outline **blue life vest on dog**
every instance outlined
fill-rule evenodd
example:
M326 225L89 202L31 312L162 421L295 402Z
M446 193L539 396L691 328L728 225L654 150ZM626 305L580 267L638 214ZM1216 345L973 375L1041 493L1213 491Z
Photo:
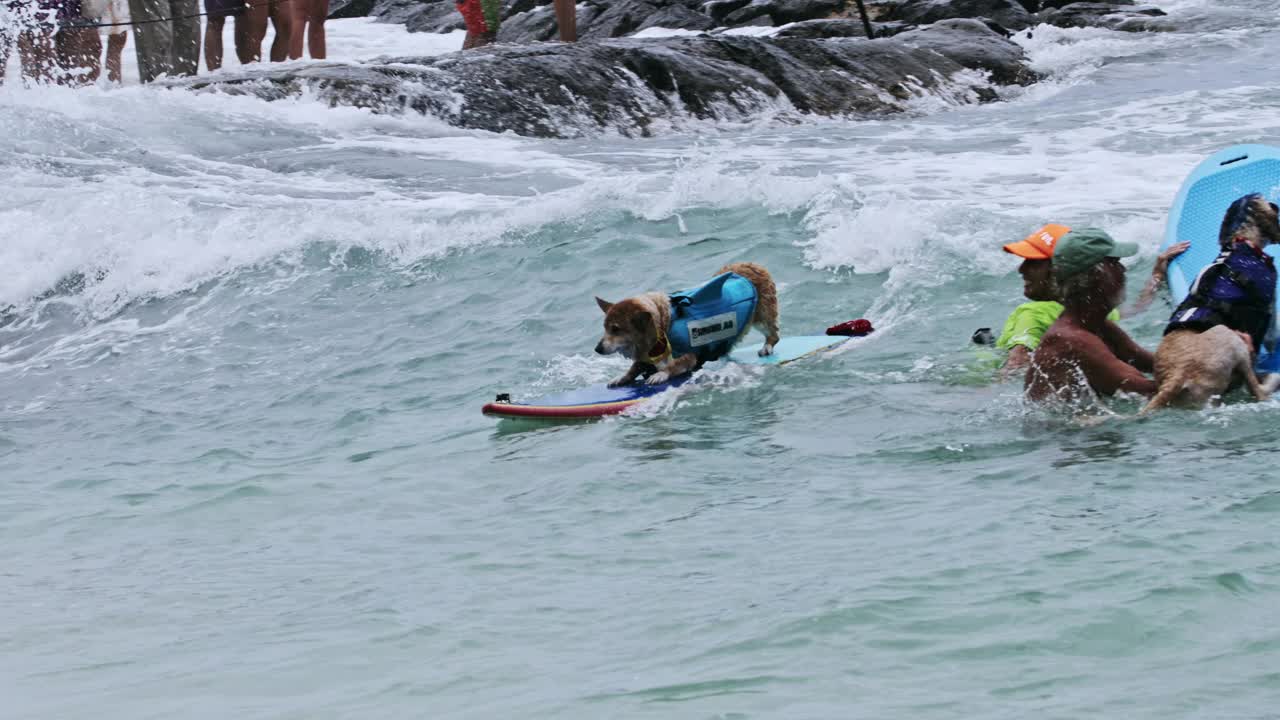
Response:
M751 282L738 274L726 272L695 288L671 294L672 321L667 334L672 357L676 357L695 352L701 362L715 361L728 353L734 343L748 331L757 302L757 291Z
M1257 350L1261 350L1273 323L1277 272L1271 257L1244 243L1238 243L1224 251L1200 273L1187 296L1174 312L1164 334L1181 329L1206 330L1218 324L1250 335Z

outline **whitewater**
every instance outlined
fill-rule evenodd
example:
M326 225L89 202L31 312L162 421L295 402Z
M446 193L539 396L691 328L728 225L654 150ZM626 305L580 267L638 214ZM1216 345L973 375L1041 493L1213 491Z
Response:
M1149 273L1177 185L1204 155L1238 142L1280 143L1280 91L1273 77L1280 19L1271 0L1166 0L1178 32L1138 34L1044 27L1016 36L1045 80L982 106L923 96L909 115L876 120L812 120L785 108L745 124L685 122L640 139L606 131L569 141L455 129L434 118L332 106L309 96L279 101L158 87L24 88L11 68L0 99L0 543L0 689L6 718L1027 718L1269 718L1279 697L1280 495L1272 484L1280 401L1083 424L1024 405L1018 383L996 383L993 357L969 342L974 328L999 326L1021 297L1015 259L999 249L1046 222L1099 226L1144 248L1129 269L1131 299ZM542 427L501 425L478 411L499 392L521 399L614 378L625 361L593 355L602 317L593 299L688 287L735 260L762 262L779 280L783 333L810 334L848 318L869 317L878 331L832 354L774 370L714 363L696 381L602 422ZM409 35L400 27L348 19L330 23L330 47L340 61L450 52L462 35ZM1164 300L1122 324L1153 349L1171 308Z

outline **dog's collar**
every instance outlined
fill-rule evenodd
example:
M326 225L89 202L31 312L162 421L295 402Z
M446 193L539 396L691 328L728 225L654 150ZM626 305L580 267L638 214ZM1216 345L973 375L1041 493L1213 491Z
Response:
M1246 239L1241 237L1235 237L1233 240L1234 245L1247 247L1250 250L1257 256L1271 262L1271 257L1262 249L1255 246Z
M647 360L654 365L665 360L671 355L671 347L667 337L664 331L659 330L657 339L654 345L649 351Z

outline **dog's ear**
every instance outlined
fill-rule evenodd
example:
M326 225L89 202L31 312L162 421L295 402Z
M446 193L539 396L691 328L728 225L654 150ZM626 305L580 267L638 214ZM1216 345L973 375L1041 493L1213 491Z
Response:
M1271 215L1264 218L1259 224L1259 228L1262 235L1270 244L1280 244L1280 219L1275 215Z
M635 313L630 321L642 340L642 348L652 347L657 339L657 335L656 322L654 316L648 311L641 310Z
M1276 212L1280 210L1275 203L1268 202L1263 199L1259 198L1257 202L1257 215L1254 219L1259 232L1265 241L1272 244L1280 244L1280 213Z
M603 312L608 313L612 307L613 303L606 301L602 299L597 296L595 299L597 303Z

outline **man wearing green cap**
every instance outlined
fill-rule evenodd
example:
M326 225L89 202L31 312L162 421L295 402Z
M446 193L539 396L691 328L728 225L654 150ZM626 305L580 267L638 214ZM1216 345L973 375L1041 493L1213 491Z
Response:
M1063 312L1045 334L1034 355L1025 382L1027 397L1033 400L1059 399L1071 402L1088 398L1092 393L1108 396L1120 391L1150 396L1157 390L1156 383L1145 375L1153 370L1153 357L1106 316L1124 300L1125 268L1119 259L1137 254L1137 244L1117 242L1108 234L1096 227L1070 231L1059 241L1052 257L1052 267L1064 308Z
M1032 354L1046 332L1063 310L1053 278L1051 261L1056 243L1070 231L1070 227L1055 223L1045 225L1021 241L1004 245L1004 251L1023 259L1017 270L1024 280L1024 293L1028 301L1018 306L1009 317L995 343L995 348L1009 352L1000 370L1000 379L1006 379L1018 373L1024 375ZM1173 245L1158 256L1149 279L1138 298L1124 315L1129 316L1142 312L1152 303L1159 288L1163 286L1169 262L1189 247L1189 243L1183 242ZM1118 323L1122 315L1117 308L1108 315L1108 319ZM982 335L975 333L975 343L990 344L990 340L981 341Z

